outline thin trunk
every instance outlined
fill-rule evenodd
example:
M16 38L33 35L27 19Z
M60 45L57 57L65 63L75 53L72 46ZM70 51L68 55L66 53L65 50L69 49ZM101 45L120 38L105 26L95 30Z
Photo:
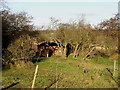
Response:
M89 57L87 56L91 54L91 53L95 48L94 47L90 50L91 51L87 53L89 54L85 55L85 57L83 58L85 61L86 57Z
M49 57L48 51L47 53L47 57Z
M77 54L77 49L78 51L79 44L77 44L75 48L75 50L73 54L73 58L75 58Z
M66 45L65 43L64 54L65 60L66 58L66 47L67 43Z

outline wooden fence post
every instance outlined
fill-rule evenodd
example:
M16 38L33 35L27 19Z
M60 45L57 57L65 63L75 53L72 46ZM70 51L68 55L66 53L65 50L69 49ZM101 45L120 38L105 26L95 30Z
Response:
M37 64L36 69L34 75L34 76L32 84L32 88L31 86L32 90L34 87L36 76L38 70L38 66Z
M115 76L116 64L116 60L114 60L114 67L113 76Z

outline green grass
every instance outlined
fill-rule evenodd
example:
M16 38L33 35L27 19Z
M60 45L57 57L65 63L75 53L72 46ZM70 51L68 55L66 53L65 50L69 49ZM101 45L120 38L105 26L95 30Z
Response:
M94 57L90 58L91 60L91 62L98 64L103 64L106 65L104 64L108 65L112 65L113 64L113 60L111 60L107 57Z
M86 61L82 60L79 56L77 59L73 59L71 55L68 59L64 59L63 57L54 57L46 58L44 57L37 60L39 61L35 63L35 65L39 65L35 84L35 88L46 88L58 78L59 78L58 82L52 85L50 88L89 88L113 88L117 87L117 86L116 82L112 79L110 72L108 72L106 68L108 68L112 73L113 71L113 61L109 60L108 58L104 58L100 57L96 62L96 58L88 59L90 60ZM15 88L30 88L32 84L33 77L35 69L35 66L28 66L19 68L16 67L8 70L4 70L2 74L3 74L2 80L3 86L4 87L5 87L12 84L14 82L20 82L16 85L12 87ZM117 76L118 71L116 71L116 76L114 77L116 81L118 77Z

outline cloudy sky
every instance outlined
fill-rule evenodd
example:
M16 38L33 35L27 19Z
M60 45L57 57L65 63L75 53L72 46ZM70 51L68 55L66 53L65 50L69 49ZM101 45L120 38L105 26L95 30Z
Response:
M120 0L9 0L8 5L11 8L12 12L17 12L24 11L28 13L29 15L33 16L33 19L34 25L39 26L45 25L46 27L49 23L50 25L50 17L52 17L60 20L60 22L68 22L74 20L79 20L80 17L84 18L87 23L90 23L95 25L104 20L108 19L118 12L118 1Z

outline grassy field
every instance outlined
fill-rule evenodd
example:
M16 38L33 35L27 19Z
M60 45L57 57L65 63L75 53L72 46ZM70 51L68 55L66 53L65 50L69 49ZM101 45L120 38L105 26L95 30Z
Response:
M71 55L68 59L64 59L63 57L58 57L42 58L37 60L40 62L37 62L33 65L27 65L23 67L13 67L12 69L4 70L3 69L2 76L2 86L3 88L9 86L9 85L13 86L10 88L29 88L31 87L34 74L35 70L35 66L36 65L39 65L38 70L37 76L36 77L35 88L117 88L118 86L118 68L117 66L116 74L113 78L112 76L113 70L113 61L108 59L107 57L105 58L106 57L93 58L90 59L85 61L83 60L79 57L77 59L73 59ZM117 64L118 66L118 61Z

